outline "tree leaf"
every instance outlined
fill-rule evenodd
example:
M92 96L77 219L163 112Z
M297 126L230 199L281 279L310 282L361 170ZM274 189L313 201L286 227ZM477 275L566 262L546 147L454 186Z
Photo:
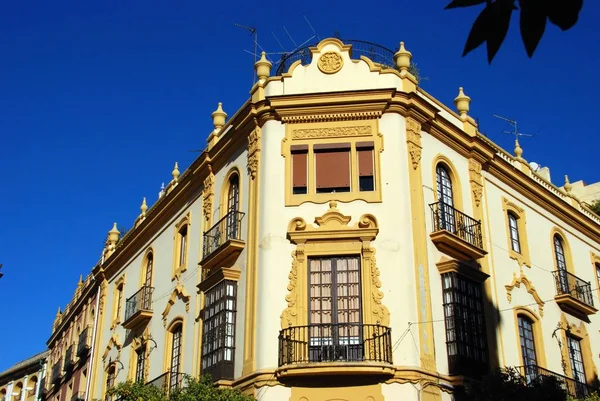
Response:
M449 9L453 8L464 7L472 6L486 2L488 0L452 0L445 8L445 9Z
M473 24L466 42L463 52L463 57L486 41L488 37L488 28L490 25L493 18L492 3L488 3L486 6L478 16Z
M521 0L520 26L521 36L526 49L527 54L531 59L544 33L547 19L546 12L544 5L543 0Z
M583 0L546 0L546 8L548 17L550 21L564 31L569 29L577 23L579 14L583 5Z
M512 12L515 8L513 0L497 0L490 5L492 12L492 16L490 19L490 25L488 29L487 44L488 61L490 64L503 42L506 36L509 26Z

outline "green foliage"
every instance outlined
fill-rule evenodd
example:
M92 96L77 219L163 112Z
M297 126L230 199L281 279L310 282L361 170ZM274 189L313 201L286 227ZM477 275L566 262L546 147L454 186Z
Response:
M561 387L560 384L554 377L546 377L542 376L528 385L517 369L509 367L485 376L481 381L472 382L466 385L465 398L468 401L564 401L568 398L565 392Z
M596 213L596 214L600 215L600 200L596 200L590 204L590 209Z
M186 376L183 384L180 388L173 391L168 394L162 389L158 387L129 381L121 383L108 391L109 394L121 401L254 401L254 398L243 394L238 390L226 388L219 388L214 385L210 376L204 376L199 380Z
M578 399L570 397L567 398L568 401L600 401L600 394L598 393L594 393L590 395L589 396L582 399Z
M584 0L453 0L446 7L446 9L463 7L478 6L485 3L485 7L474 22L465 45L463 56L481 45L485 42L487 47L488 62L491 62L505 39L510 23L513 10L520 10L520 29L522 39L529 58L533 55L544 33L547 21L557 26L564 31L576 25Z

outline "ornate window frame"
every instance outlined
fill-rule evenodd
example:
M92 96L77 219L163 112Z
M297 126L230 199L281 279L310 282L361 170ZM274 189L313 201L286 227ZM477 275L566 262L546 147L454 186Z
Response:
M241 208L242 202L242 194L243 196L242 187L242 176L238 167L234 165L227 173L224 178L222 182L220 198L219 209L219 219L225 216L228 212L228 198L229 190L231 185L230 180L234 175L237 175L238 181L238 209Z
M125 310L125 300L124 293L126 278L125 274L124 274L115 281L115 289L113 297L112 320L111 327L110 325L111 330L115 329L122 322L122 318ZM121 302L121 311L118 310L119 298Z
M564 371L565 375L571 378L573 377L572 372L571 360L568 348L567 329L572 337L580 341L582 357L585 370L587 384L591 383L598 378L598 371L594 361L594 359L590 343L590 337L585 323L581 321L578 327L576 324L570 324L565 313L561 313L561 318L558 326L562 329L560 334L561 342L561 353Z
M505 226L507 230L507 240L509 257L517 261L520 267L524 265L531 268L531 261L528 240L526 227L527 227L526 215L524 209L515 204L505 197L502 197L502 205L505 221ZM516 217L519 238L519 242L521 253L516 252L512 248L510 230L509 213L511 213Z
M172 274L171 281L177 280L178 282L183 272L184 273L187 269L189 259L190 237L191 215L191 210L186 213L186 215L177 222L174 227L173 244L173 251ZM180 259L181 245L181 232L184 227L186 228L186 246L184 260L183 264Z
M319 256L359 255L361 263L361 295L363 300L362 315L364 324L378 324L389 327L390 315L388 308L382 302L383 294L379 277L380 273L375 260L375 250L370 244L376 237L379 231L376 218L369 214L362 215L355 225L350 226L351 216L344 215L337 209L337 202L331 201L329 205L329 210L322 216L315 219L316 225L309 225L300 217L293 218L288 225L287 235L290 241L297 246L292 253L292 267L289 276L288 293L286 297L287 305L281 316L281 328L285 328L304 325L308 324L308 256Z
M593 275L595 279L596 285L597 290L598 288L598 297L600 300L600 277L598 271L600 264L600 255L598 255L592 252L590 252L591 259L593 271Z
M142 384L146 384L149 376L150 362L149 353L150 355L149 340L151 337L148 331L148 327L142 334L132 339L131 344L130 351L128 379L135 382L137 373L137 364L138 350L143 346L145 346L144 359L145 357L144 365L143 380Z
M174 329L179 325L181 325L181 341L180 348L181 348L179 364L181 372L182 374L184 365L185 351L185 342L186 338L185 333L186 324L184 316L177 316L172 319L166 329L165 336L165 341L163 365L163 372L171 372L171 366L173 333Z
M382 202L381 167L380 154L383 150L383 137L379 132L378 120L370 120L346 121L333 121L314 123L303 123L297 124L289 123L285 125L285 137L282 141L282 155L285 159L285 206L297 206L307 202L322 204L333 199L337 201L346 202L357 200L373 203ZM349 192L327 193L316 193L315 162L315 154L313 146L317 144L336 144L341 142L350 144L351 188ZM373 141L374 187L374 191L359 191L357 142ZM308 146L307 165L307 194L293 194L292 181L292 145L304 145Z
M142 260L141 268L140 273L140 277L139 275L140 281L139 286L140 288L145 285L146 279L148 261L150 256L152 256L152 274L150 286L152 287L154 281L156 269L156 261L154 248L150 247L144 252L144 256Z
M540 317L533 311L526 307L521 306L517 306L513 308L514 310L514 321L515 325L516 341L519 352L519 360L521 366L525 365L522 355L520 343L520 336L518 320L519 316L527 317L532 323L533 333L537 365L543 368L546 368L546 355L543 338L542 322Z
M552 252L553 262L553 270L558 270L558 267L554 245L554 238L557 234L561 240L564 253L565 260L567 272L576 275L574 269L573 261L572 257L571 248L567 239L566 235L563 230L557 227L553 227L550 233L550 243Z
M432 175L433 191L435 202L439 202L437 188L437 167L440 163L445 167L450 177L452 185L453 207L461 212L465 213L463 206L463 197L461 180L457 169L449 158L442 154L438 154L433 158L432 165Z

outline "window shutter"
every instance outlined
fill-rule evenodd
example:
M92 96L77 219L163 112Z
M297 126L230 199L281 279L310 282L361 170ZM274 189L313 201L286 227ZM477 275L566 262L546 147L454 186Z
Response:
M350 144L333 144L331 145L315 145L316 181L316 185L317 189L339 188L350 188Z
M373 163L373 148L374 150L373 142L359 142L357 144L358 162L359 176L373 176L373 172L374 168Z
M294 188L303 187L307 187L307 164L308 150L307 145L300 145L298 146L293 146L291 150L292 150L292 184Z

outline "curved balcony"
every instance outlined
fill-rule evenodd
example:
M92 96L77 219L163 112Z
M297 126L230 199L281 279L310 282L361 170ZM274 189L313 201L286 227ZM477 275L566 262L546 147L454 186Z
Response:
M392 356L391 329L381 325L351 323L340 323L336 324L319 324L291 327L281 330L279 336L279 367L277 373L280 378L317 375L368 375L373 376L382 375L386 376L393 375Z

